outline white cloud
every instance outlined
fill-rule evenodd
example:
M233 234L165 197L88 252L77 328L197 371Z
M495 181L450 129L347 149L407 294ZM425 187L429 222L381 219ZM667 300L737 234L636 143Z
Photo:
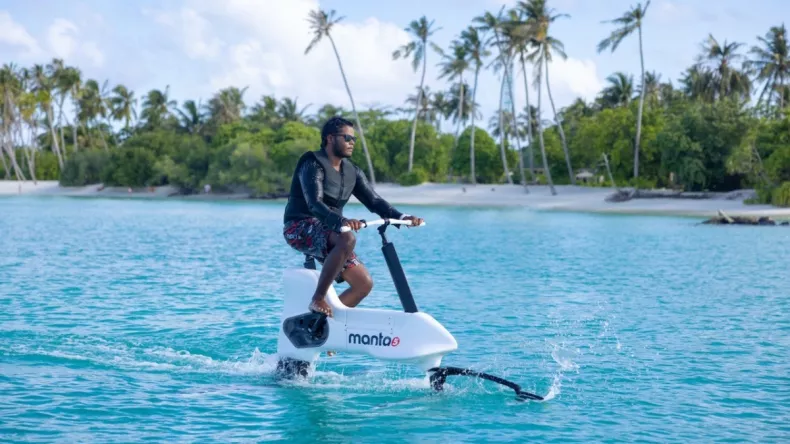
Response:
M325 38L307 54L303 53L313 37L307 20L309 12L319 7L318 0L292 0L276 3L271 0L228 0L222 3L211 0L184 0L175 9L168 11L146 11L158 23L174 31L173 37L191 57L202 57L205 64L207 81L199 94L212 94L219 89L231 86L248 87L244 98L250 105L265 94L299 99L300 104L312 104L314 109L327 102L350 108L350 103L330 40ZM356 105L360 108L377 105L402 106L419 82L419 73L412 71L410 62L403 60L392 61L391 53L411 39L404 29L404 24L395 24L371 17L361 21L342 20L333 27L331 34L337 47ZM570 58L565 61L557 61L551 66L552 92L558 108L569 104L579 95L590 101L602 86L594 62ZM498 106L499 82L491 72L482 72L478 100L486 120ZM443 80L436 80L436 65L440 58L430 51L426 83L434 92L451 87ZM523 109L523 80L518 80L516 101L519 110ZM471 86L472 77L470 73L464 77ZM534 100L536 91L530 90L530 99ZM210 58L216 50L222 57ZM191 20L196 26L185 26ZM548 106L544 88L544 103Z
M195 10L190 8L185 7L176 12L168 12L143 10L144 14L153 15L155 20L160 24L167 26L175 30L177 40L190 58L197 59L203 58L210 59L218 55L224 43L216 37L210 37L212 31L210 22Z
M27 31L25 27L15 22L8 12L0 11L0 44L6 44L12 46L25 48L29 55L37 55L41 50L37 41Z
M48 43L53 52L59 57L65 59L69 59L74 53L77 46L76 39L74 35L78 33L78 29L75 24L65 19L57 18L48 30Z
M695 19L696 13L691 5L673 0L661 0L654 6L650 5L650 8L655 8L655 14L659 21L662 22L671 24L680 21ZM648 14L650 14L652 10L648 9Z
M309 11L319 7L317 0L291 0L284 2L249 0L230 0L222 3L211 0L186 0L184 9L195 11L193 17L199 23L203 21L220 24L213 31L204 26L197 40L211 42L229 42L221 51L229 57L211 64L210 85L215 89L227 86L250 87L245 97L248 101L257 100L264 94L273 94L279 97L299 97L301 103L322 104L329 101L351 108L329 39L323 39L307 56L303 53L313 37L307 19ZM357 106L363 106L373 102L402 103L418 79L407 62L391 60L392 51L410 39L401 26L370 18L359 24L344 19L333 28L332 33ZM176 39L184 42L194 30L182 29Z
M97 44L93 41L85 41L83 42L78 39L80 32L79 28L71 21L61 18L57 18L48 29L47 34L48 43L52 53L57 57L64 59L67 63L71 63L70 60L84 58L91 61L96 66L102 66L104 62L104 56Z
M88 59L92 61L95 66L102 66L105 59L104 54L100 50L95 42L91 41L86 41L82 46L82 50L84 54Z
M595 63L590 60L581 60L568 57L565 61L559 58L555 58L549 66L549 71L550 79L553 91L561 91L566 98L563 102L569 102L580 96L588 101L592 100L603 87L603 83L599 80Z

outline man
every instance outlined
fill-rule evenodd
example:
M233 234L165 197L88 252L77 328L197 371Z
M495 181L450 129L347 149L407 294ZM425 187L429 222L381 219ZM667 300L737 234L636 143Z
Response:
M297 251L314 257L323 265L316 290L308 309L332 317L332 309L325 300L325 296L333 280L349 283L350 287L339 296L342 303L349 307L355 307L371 292L373 284L371 277L354 252L355 237L352 232L340 233L341 227L346 226L357 232L362 226L360 220L344 218L342 210L352 194L368 209L382 218L411 220L413 226L420 225L424 220L413 216L403 214L394 208L371 188L362 170L350 161L356 141L353 123L340 117L333 117L326 122L321 131L321 150L308 152L301 156L296 166L284 215L284 236L287 243Z

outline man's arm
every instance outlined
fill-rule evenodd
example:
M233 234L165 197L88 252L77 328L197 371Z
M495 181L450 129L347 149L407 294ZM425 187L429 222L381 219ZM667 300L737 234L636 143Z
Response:
M361 169L355 166L356 176L356 182L353 191L353 195L370 211L385 219L400 219L407 216L397 210L390 204L376 193L367 180L365 175Z
M346 220L338 213L329 208L323 201L323 184L324 174L323 170L315 159L308 159L303 164L300 170L299 177L304 197L310 211L315 217L334 231L339 232Z

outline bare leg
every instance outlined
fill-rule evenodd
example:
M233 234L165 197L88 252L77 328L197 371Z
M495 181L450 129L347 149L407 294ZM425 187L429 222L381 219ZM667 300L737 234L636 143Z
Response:
M335 277L339 274L343 267L347 258L351 253L355 246L355 237L353 233L349 232L343 233L331 233L329 240L329 253L324 262L319 278L315 294L313 296L309 309L325 313L331 317L332 313L331 308L325 300L325 297Z
M345 305L349 307L355 307L371 292L373 285L373 281L367 269L363 264L360 264L348 269L343 272L343 278L351 286L339 296L340 301Z

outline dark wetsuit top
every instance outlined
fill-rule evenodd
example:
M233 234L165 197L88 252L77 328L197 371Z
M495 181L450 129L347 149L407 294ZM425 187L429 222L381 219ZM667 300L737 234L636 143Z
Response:
M340 172L331 167L327 155L323 150L305 153L300 159L292 180L290 194L284 216L284 223L311 217L315 217L334 231L339 232L346 221L342 211L350 196L356 197L367 209L383 218L400 219L403 215L377 194L369 184L362 170L347 159L342 159Z

